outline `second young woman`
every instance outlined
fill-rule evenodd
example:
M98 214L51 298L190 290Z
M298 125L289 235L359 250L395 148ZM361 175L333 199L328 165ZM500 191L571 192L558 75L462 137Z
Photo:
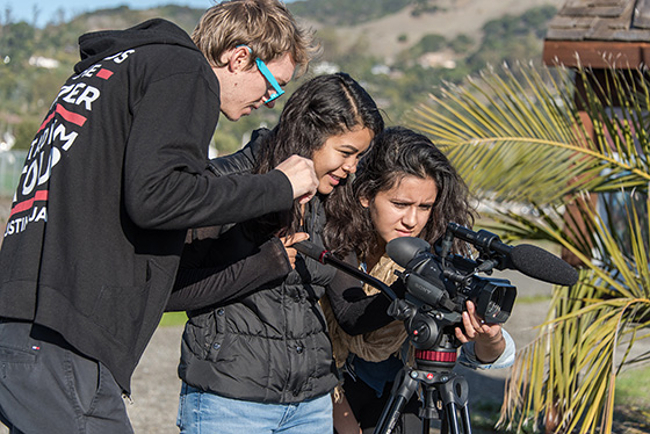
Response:
M386 254L386 244L397 237L421 237L432 245L444 234L449 221L470 227L474 221L467 188L447 158L425 136L404 128L394 127L385 130L376 137L372 148L363 158L354 182L341 191L325 230L327 246L384 283L392 284L396 279L395 271L403 270ZM332 339L338 364L345 367L344 391L353 413L362 428L371 428L376 424L389 395L394 378L407 361L407 357L400 357L407 337L403 322L392 319L387 313L388 299L375 288L351 284L342 275L330 282L325 310L329 317ZM485 324L476 314L474 305L469 301L462 317L463 326L451 331L463 346L460 361L473 367L486 368L507 367L514 359L514 342L498 324ZM345 431L340 427L339 407L335 405L335 422L339 434ZM455 253L464 253L460 242L456 244ZM358 426L352 425L353 429L347 432L359 432ZM401 290L397 281L395 291Z
M282 433L332 432L332 408L330 394L339 381L324 316L318 302L335 273L334 269L296 254L291 243L309 236L311 241L322 245L322 230L331 204L327 197L354 173L360 156L368 149L372 140L383 128L383 120L374 102L361 86L348 75L341 73L317 77L303 84L289 99L275 128L266 134L259 135L260 148L252 160L257 161L254 172L267 173L289 156L296 154L312 159L319 182L318 194L305 205L296 200L292 212L272 215L232 227L217 238L199 234L184 253L174 298L192 291L194 300L199 293L218 302L213 308L188 312L189 319L184 330L179 373L183 381L178 423L182 433L214 432L239 434L243 432ZM242 169L242 160L220 166L220 170Z

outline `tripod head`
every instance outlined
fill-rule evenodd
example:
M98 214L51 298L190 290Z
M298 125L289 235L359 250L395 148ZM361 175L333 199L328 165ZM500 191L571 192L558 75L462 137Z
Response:
M434 370L443 369L452 369L456 362L457 349L461 344L453 333L454 327L462 325L461 314L455 312L436 310L427 305L421 305L418 309L414 304L403 299L395 299L389 307L388 314L397 319L403 321L409 337L410 343L415 349L415 358L416 366Z

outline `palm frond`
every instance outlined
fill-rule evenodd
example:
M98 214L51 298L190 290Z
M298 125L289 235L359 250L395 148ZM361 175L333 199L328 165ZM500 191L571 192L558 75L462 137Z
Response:
M508 420L510 429L517 420L519 428L526 422L540 425L545 421L539 419L553 414L557 419L554 423L559 432L570 432L580 423L582 432L593 432L598 426L611 427L615 381L616 375L627 361L634 342L643 337L637 333L650 327L650 287L647 280L648 272L647 254L648 246L647 231L644 235L639 229L629 234L629 244L635 247L630 251L624 251L592 206L582 210L584 220L590 221L594 245L600 245L602 261L587 262L588 269L582 272L579 284L571 288L555 287L551 315L544 325L544 330L533 343L522 350L517 356L518 364L509 381L507 399L502 410L501 426ZM555 240L578 254L584 260L589 259L558 231L556 216L545 216L538 220L529 220L503 215L497 226L526 238L532 233L539 239ZM544 378L540 379L539 367L534 371L524 369L529 360L544 361ZM638 216L632 209L627 217L630 227L640 228ZM538 391L530 393L531 386L546 391L547 400L540 400ZM622 343L628 346L622 358L617 360L617 349Z
M533 66L522 66L515 72L507 68L502 74L485 72L478 80L470 80L466 87L449 85L441 90L441 96L430 95L430 100L414 110L407 121L414 127L430 135L436 144L446 151L472 190L482 197L487 196L501 200L517 201L526 199L546 203L560 202L565 195L585 190L604 191L635 187L647 188L650 177L648 170L649 147L638 145L646 136L644 116L648 102L648 88L634 89L636 98L621 110L626 110L622 120L614 119L610 109L599 99L602 89L592 89L584 78L580 90L573 84L574 72L563 69L537 71ZM572 97L574 93L584 96L579 105L586 107L590 122L585 124ZM629 90L629 84L614 74L612 80L621 95ZM582 70L576 74L588 75L588 71ZM596 139L591 139L591 129Z

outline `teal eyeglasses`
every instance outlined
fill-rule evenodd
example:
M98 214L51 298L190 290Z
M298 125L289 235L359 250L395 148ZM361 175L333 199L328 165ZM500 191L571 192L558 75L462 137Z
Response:
M264 62L259 58L255 59L258 69L265 78L271 85L275 91L264 103L267 104L283 95L286 92L280 86Z
M279 84L264 62L260 58L256 58L255 61L258 69L263 76L267 81L274 89L275 93L270 96L265 102L265 104L275 100L284 94L285 92ZM236 47L246 47L252 55L252 49L246 45L240 45Z

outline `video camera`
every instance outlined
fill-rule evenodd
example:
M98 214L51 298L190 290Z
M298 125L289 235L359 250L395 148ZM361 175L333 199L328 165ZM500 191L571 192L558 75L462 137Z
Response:
M389 256L394 259L391 251L395 249L419 248L410 260L398 264L406 269L397 276L403 281L406 291L405 300L394 300L388 311L389 315L404 322L413 346L418 349L427 349L440 346L441 331L453 334L453 327L462 325L462 315L467 299L475 303L477 314L489 323L503 323L508 319L515 301L517 290L508 280L476 276L477 265L474 261L456 255L442 256L431 253L429 244L418 238L399 238L397 243L390 244Z
M577 280L577 272L566 262L538 247L525 244L510 246L501 242L498 236L485 230L476 232L455 223L449 223L445 234L433 248L425 241L419 238L409 237L396 238L388 243L386 250L390 258L405 269L398 275L405 285L406 294L404 299L399 299L388 286L369 275L335 258L329 253L308 242L297 243L296 247L300 252L323 263L330 264L379 289L393 301L387 313L397 319L404 321L414 348L426 350L437 346L458 347L451 342L441 343L441 335L445 334L450 341L453 327L462 325L462 314L467 300L474 302L478 314L487 323L504 323L510 317L518 289L505 279L482 277L479 273L491 274L494 269L515 269L533 278L556 284L573 285ZM469 243L477 250L478 256L473 259L450 253L456 238Z

